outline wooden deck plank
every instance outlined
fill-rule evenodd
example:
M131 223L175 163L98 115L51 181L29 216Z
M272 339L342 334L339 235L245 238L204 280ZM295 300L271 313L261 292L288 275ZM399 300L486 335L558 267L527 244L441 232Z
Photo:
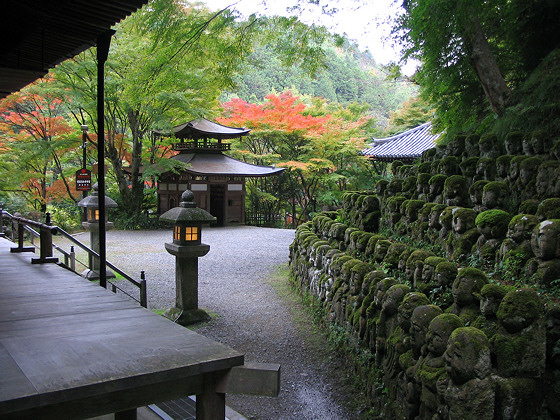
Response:
M117 295L54 264L32 265L29 256L9 252L9 242L0 237L0 363L3 371L0 377L0 418L12 413L53 417L74 412L91 415L131 408L178 397L183 392L203 392L204 376L217 372L221 374L231 368L243 364L243 355L225 346L178 325L144 308L124 297Z

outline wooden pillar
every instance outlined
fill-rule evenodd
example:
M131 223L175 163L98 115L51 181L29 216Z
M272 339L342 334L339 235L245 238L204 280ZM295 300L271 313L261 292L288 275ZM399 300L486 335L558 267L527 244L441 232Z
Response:
M203 395L197 395L196 402L196 420L224 420L225 416L225 394L216 391L217 382L222 380L222 378L225 374L225 372L215 372L204 375Z

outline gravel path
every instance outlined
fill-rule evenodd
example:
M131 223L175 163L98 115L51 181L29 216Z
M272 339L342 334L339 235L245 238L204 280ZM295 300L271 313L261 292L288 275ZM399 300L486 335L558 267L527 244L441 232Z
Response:
M228 395L226 404L251 419L323 419L350 419L358 417L347 411L340 401L346 400L344 384L335 359L329 356L327 346L320 334L314 334L313 327L299 304L299 299L286 292L285 278L289 252L288 247L294 237L294 230L240 226L220 228L207 228L203 230L202 242L210 245L210 252L199 260L199 306L213 315L212 320L195 328L198 333L214 339L244 353L246 361L281 363L281 392L278 398ZM140 270L145 270L148 287L148 302L150 309L163 309L175 305L174 257L165 251L164 242L171 242L171 230L154 231L108 231L107 236L107 259L129 274L138 276ZM87 244L89 239L87 233L77 235L78 239Z

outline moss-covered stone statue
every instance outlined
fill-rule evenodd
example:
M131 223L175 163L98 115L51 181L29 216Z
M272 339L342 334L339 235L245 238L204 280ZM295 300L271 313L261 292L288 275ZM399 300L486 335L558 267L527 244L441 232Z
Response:
M513 155L501 155L496 160L496 177L498 181L508 182L508 178L511 162L514 157Z
M438 173L448 176L457 175L461 175L461 169L459 165L460 161L456 156L447 156L440 160L438 168Z
M513 216L504 210L496 209L481 212L476 218L475 222L478 230L481 235L476 243L476 252L486 266L492 266L495 262L497 252L502 242L505 238L508 230L508 224Z
M508 185L506 182L496 181L487 183L483 188L482 201L482 210L498 209L507 210L510 208L511 193Z
M387 352L387 339L391 336L398 325L398 321L397 316L400 305L406 294L410 292L410 287L403 284L395 284L389 288L383 297L382 309L381 309L377 331L376 352L376 363L378 366L385 365L385 360ZM391 362L394 364L394 360Z
M428 173L419 173L416 180L416 192L415 197L425 202L430 200L429 196L430 186L429 181L432 175Z
M466 137L465 142L465 152L467 156L478 156L480 155L480 151L479 146L480 135L475 134L471 134Z
M452 233L447 238L445 245L446 254L447 258L457 261L466 259L470 253L473 246L476 242L480 235L475 226L476 212L469 208L454 208L452 212Z
M502 142L498 138L496 134L492 133L486 133L480 136L479 144L480 156L483 157L496 158L501 155L505 152Z
M508 155L519 155L523 153L523 144L522 144L524 133L520 131L515 131L507 134L504 142L505 148Z
M533 277L535 281L542 285L549 286L552 282L560 277L560 219L553 219L551 220L546 220L540 223L534 228L531 239L531 245L535 258L528 261L526 268L527 275Z
M477 165L476 180L485 180L494 181L497 175L496 162L494 158L486 157L481 157L478 161Z
M560 191L559 189L560 185L559 180L560 166L560 162L556 161L547 161L539 165L536 180L536 191L537 197L544 200L545 199L559 196Z
M477 268L470 267L460 269L457 276L452 285L453 304L450 309L450 313L456 314L463 319L465 323L469 323L475 320L480 313L480 292L483 286L488 283L488 279L485 273Z
M369 341L368 341L370 350L374 353L376 352L377 342L377 338L379 334L379 330L378 330L383 302L385 295L390 287L397 284L397 280L391 277L385 277L377 282L374 292L373 300L367 309L366 315L367 319L368 333ZM378 362L376 355L376 363L380 363L380 359Z
M430 178L429 183L429 201L441 204L443 203L443 199L442 194L443 194L444 186L447 176L440 174L436 174Z
M364 277L361 294L363 297L361 303L358 330L359 339L366 343L369 343L368 316L368 310L373 303L377 292L377 284L386 277L386 273L382 270L374 270L367 273Z
M410 350L405 354L401 355L400 360L400 364L403 371L399 373L398 384L399 382L398 405L403 408L403 414L405 418L414 418L418 415L421 401L422 382L417 374L417 370L427 353L426 338L430 322L437 316L442 314L442 310L437 305L419 305L413 311L410 320L410 328L409 332L410 342Z
M532 233L539 220L536 216L529 214L518 214L511 219L508 225L508 231L506 237L502 242L496 256L496 263L499 268L507 270L510 275L518 276L528 260L534 256L531 246L531 239Z
M501 331L501 325L498 321L497 316L497 312L502 301L508 291L506 287L498 284L490 283L483 286L480 293L480 311L481 315L477 317L475 321L470 325L483 331L487 337L492 338L497 333Z
M485 180L476 180L469 188L469 196L471 200L473 210L477 212L483 211L482 206L483 190L485 185L491 181Z
M535 214L540 220L540 221L556 219L560 219L560 197L555 197L553 198L549 198L542 201L538 206Z
M479 157L475 156L472 156L465 159L460 163L461 173L468 181L469 184L472 184L474 182L476 175L476 171L478 163Z
M526 134L523 138L522 145L523 143L523 151L526 155L543 157L548 156L548 153L552 145L552 140L548 132L543 130L538 130Z
M405 276L412 285L414 282L415 273L418 272L417 275L421 277L421 273L423 268L424 260L429 257L435 255L434 253L428 250L420 249L416 249L411 253L406 262Z
M437 382L441 379L443 383L447 384L448 380L445 367L445 362L443 357L451 333L456 329L464 326L463 321L457 316L453 314L442 314L435 317L430 323L425 339L426 343L427 355L420 360L415 371L416 382L420 382L421 386L419 414L419 419L433 419L437 414L439 405L445 404L442 396L438 398Z
M451 306L453 302L453 297L451 291L451 287L458 274L458 269L456 264L448 261L444 261L437 264L435 271L435 286L431 291L429 295L430 301L437 304L439 306L444 310Z
M431 256L426 258L423 262L421 273L416 272L419 270L416 270L414 276L413 289L422 293L429 295L434 288L438 287L436 282L435 275L436 268L439 263L448 261L444 258L435 256Z
M488 339L482 331L472 327L461 327L454 330L451 335L444 356L447 374L450 378L446 385L442 383L438 383L438 389L442 389L447 411L445 418L454 419L465 419L488 420L493 419L494 413L495 393L490 375L491 361Z
M519 176L514 186L514 188L519 195L519 200L521 201L532 198L536 190L536 177L538 172L538 168L543 161L537 157L530 157L523 160L519 165Z
M534 403L538 407L544 396L540 387L545 368L546 352L546 338L543 313L543 304L535 291L528 289L519 289L506 294L499 307L497 317L503 328L502 332L496 334L492 337L491 342L496 361L496 365L498 377L496 381L497 389L496 412L500 415L513 412L519 413L519 418L528 418L535 410Z
M449 177L445 181L444 185L443 198L443 203L449 206L457 206L466 207L470 206L470 199L468 193L468 186L466 178L462 176L458 175L454 175Z
M519 289L507 293L501 302L496 317L505 330L501 334L492 336L492 342L496 358L496 362L499 375L503 377L540 377L544 373L546 353L543 304L537 293L531 289Z

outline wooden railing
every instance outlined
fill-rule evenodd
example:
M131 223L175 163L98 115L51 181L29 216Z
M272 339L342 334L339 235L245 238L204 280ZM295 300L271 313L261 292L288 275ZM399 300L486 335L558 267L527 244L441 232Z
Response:
M0 235L5 237L4 228L4 220L9 221L8 231L11 241L17 243L17 247L11 248L11 252L35 252L35 248L39 248L40 258L34 258L30 261L35 264L40 263L58 263L58 258L53 256L53 250L60 252L64 257L64 266L72 271L77 273L76 268L76 259L73 245L68 253L52 242L52 235L61 235L88 253L92 257L100 259L99 254L82 243L61 228L50 224L50 215L47 213L46 223L42 223L12 215L4 210L0 207ZM139 303L142 307L147 307L147 287L144 271L141 271L139 282L111 263L106 261L107 266L126 280L139 289L139 299L132 296L113 282L108 281L114 294L118 290ZM25 246L26 235L31 246ZM35 245L35 238L39 238L39 246Z
M227 143L213 143L201 141L193 141L189 142L173 143L172 147L174 151L227 151L231 150L231 144Z

